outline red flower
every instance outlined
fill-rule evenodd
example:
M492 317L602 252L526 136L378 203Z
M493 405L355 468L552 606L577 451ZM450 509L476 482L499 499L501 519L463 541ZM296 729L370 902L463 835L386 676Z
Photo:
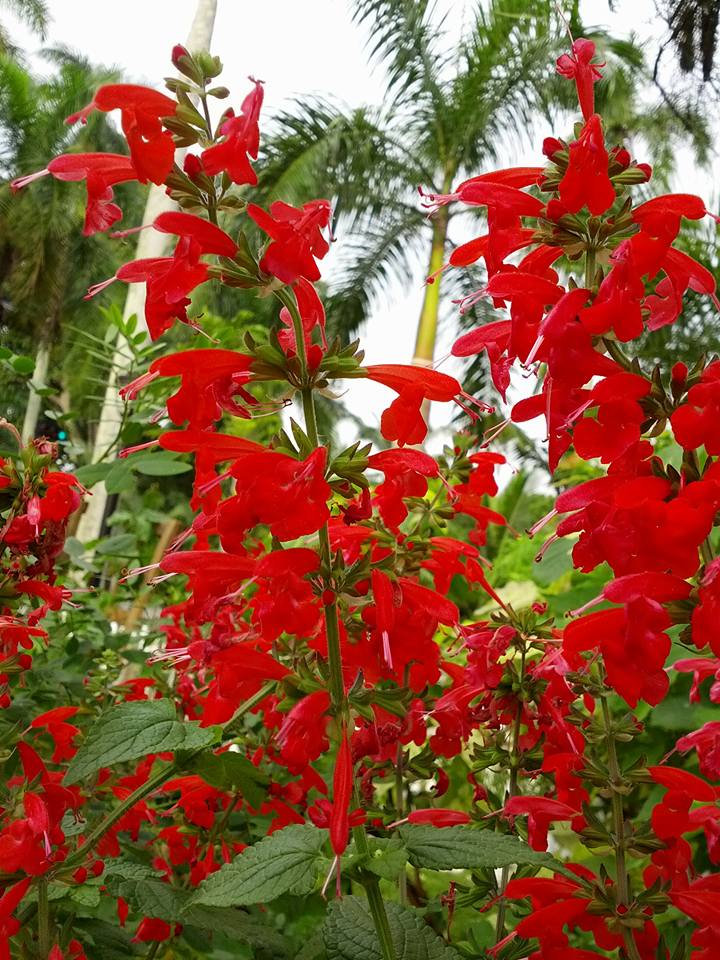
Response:
M10 947L10 938L19 931L21 924L12 915L25 895L31 882L30 877L27 877L5 890L0 898L0 960L11 960Z
M284 542L317 531L331 514L327 503L331 492L325 477L327 449L319 446L303 462L273 450L246 456L230 471L236 479L235 494L220 505L218 513L221 542L227 551L241 553L246 533L259 524L267 524L273 536Z
M582 651L599 649L603 654L608 682L632 708L642 699L654 706L665 697L670 683L663 667L672 646L666 631L671 624L669 616L660 604L649 599L637 598L626 604L624 608L599 611L574 621L564 630L563 652L568 662L576 668L582 661L578 655Z
M573 821L573 829L578 830L584 826L584 819L579 812L566 804L548 797L517 796L507 799L503 809L503 815L507 817L522 815L528 815L528 832L530 845L534 850L547 851L547 837L549 825L557 821Z
M407 821L412 824L428 824L440 828L467 824L471 822L470 816L464 812L451 809L441 808L426 809L413 811L407 816Z
M326 731L329 720L327 714L330 704L329 695L324 691L317 691L304 697L286 714L277 737L281 747L281 759L292 773L299 773L312 761L318 758L328 746Z
M139 391L159 377L182 377L180 389L167 400L168 413L173 423L180 425L187 422L195 429L209 427L221 418L223 411L242 417L249 416L245 409L237 403L237 396L252 406L256 401L244 388L253 379L250 370L253 358L237 351L207 348L171 353L154 360L148 371L120 391L124 399L133 399Z
M128 84L112 84L99 87L90 104L77 113L67 118L66 123L72 124L79 120L85 123L89 114L96 109L105 112L121 109L121 125L129 146L132 160L140 182L164 183L173 165L175 148L171 132L163 130L160 118L174 116L177 109L176 101L159 92L143 86Z
M687 395L687 402L681 406L671 415L670 422L677 442L686 450L693 450L705 445L708 454L715 456L720 455L720 431L716 428L720 417L720 361L715 361L707 366L703 371L699 382L690 388Z
M270 552L258 562L255 568L255 576L258 582L258 588L252 599L253 622L258 623L264 640L270 642L277 640L284 631L299 637L310 636L316 632L321 612L312 587L306 576L318 572L319 558L316 552L306 548L298 547Z
M594 42L580 37L572 43L572 54L563 54L557 61L557 72L564 77L575 80L579 102L583 116L586 121L594 114L594 84L603 78L600 68L605 66L604 62L592 62L596 49Z
M233 183L256 185L257 177L248 159L248 154L256 160L259 147L259 116L263 100L263 85L261 81L253 81L254 87L242 103L240 116L236 116L230 111L219 129L225 140L204 150L201 155L202 168L210 177L224 171Z
M61 181L86 181L87 195L87 204L83 233L84 237L106 230L123 217L121 209L113 202L113 186L119 183L137 179L138 175L131 158L117 154L65 154L52 159L46 169L37 173L14 179L11 184L12 190L18 190L37 179L48 174Z
M423 497L427 491L427 478L439 475L436 460L421 451L406 449L395 449L380 452L369 457L368 464L370 468L382 471L385 476L384 481L376 486L374 493L374 499L385 524L396 530L409 513L403 499L410 497Z
M157 217L152 226L160 232L175 234L180 237L172 257L152 258L132 261L120 267L114 277L95 285L89 289L86 299L93 297L116 279L129 283L147 283L145 315L151 339L155 339L172 326L176 319L186 324L195 325L187 316L187 306L191 303L188 294L208 278L208 265L199 260L202 254L233 255L237 248L233 240L222 230L209 222L191 214L169 211Z
M577 213L586 205L591 214L598 216L611 207L616 197L615 190L608 174L608 154L605 146L600 117L593 113L587 120L578 140L570 144L568 168L559 185L560 199L569 213Z
M390 388L398 393L398 398L382 413L381 424L382 435L389 441L395 441L401 446L420 443L426 437L427 427L421 413L421 406L424 400L447 402L462 394L461 386L455 378L428 368L408 365L376 365L364 368L367 377Z
M133 938L133 942L163 942L170 939L173 935L173 929L171 925L165 921L161 919L147 917L142 919ZM181 929L179 925L176 925L176 932Z
M30 725L31 729L45 729L54 741L55 749L52 758L52 763L58 763L73 757L76 751L73 742L76 735L80 732L79 728L67 722L69 718L73 717L78 713L79 707L57 707L34 718Z
M680 738L676 744L676 748L682 752L686 752L692 749L697 751L701 773L711 779L720 779L720 721L709 721L697 730Z
M301 277L311 281L320 280L320 274L316 261L324 258L330 247L322 232L330 222L331 208L328 200L315 200L305 204L299 209L281 201L276 201L270 206L270 215L255 204L248 204L247 213L272 240L260 262L260 268L288 285Z

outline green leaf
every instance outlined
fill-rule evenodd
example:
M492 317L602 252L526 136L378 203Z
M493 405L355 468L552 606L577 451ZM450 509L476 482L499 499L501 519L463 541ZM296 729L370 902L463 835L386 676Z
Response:
M259 808L266 797L266 788L269 783L269 778L258 770L249 760L240 753L227 751L221 754L205 753L199 758L195 768L197 774L207 783L217 789L228 791L239 791L253 808Z
M194 749L212 744L216 737L214 728L200 728L195 721L178 721L174 704L169 699L149 701L132 701L113 706L96 720L69 766L64 779L65 784L72 784L88 777L103 767L137 759L148 754L186 749Z
M268 902L286 893L301 896L310 893L315 885L320 852L325 839L325 833L313 825L290 825L272 834L243 852L231 862L207 878L197 891L193 903L209 906L226 907Z
M130 555L134 556L137 551L137 538L132 534L120 534L102 539L98 544L96 551L99 555L108 556L118 556L125 557Z
M144 475L161 477L164 476L172 476L182 474L192 470L192 465L188 463L164 456L160 455L140 457L129 461L132 469Z
M13 358L11 362L13 369L18 373L22 375L28 375L33 372L35 365L33 358L22 355L18 355Z
M383 960L383 955L366 900L353 896L345 896L330 903L324 930L324 936L328 960ZM393 902L386 902L385 907L388 917L396 960L459 960L459 954L435 933L416 913Z
M369 860L363 863L364 867L383 879L394 880L405 870L408 858L408 852L401 840L397 837L379 839L375 838L371 841L371 855Z
M106 489L109 494L119 493L132 487L134 482L132 470L129 464L126 460L119 460L112 464L111 468L105 478L105 483Z
M84 486L89 487L106 478L112 466L110 463L92 463L78 468L73 472L77 478Z
M220 931L229 938L270 950L275 954L287 955L287 944L285 938L271 926L259 918L238 910L227 908L218 908L192 904L184 913L182 919L183 924L196 926L212 931Z
M410 862L417 866L438 870L495 868L516 864L550 864L554 859L546 853L535 851L526 843L514 837L463 825L442 828L426 825L405 825L398 831L408 850Z

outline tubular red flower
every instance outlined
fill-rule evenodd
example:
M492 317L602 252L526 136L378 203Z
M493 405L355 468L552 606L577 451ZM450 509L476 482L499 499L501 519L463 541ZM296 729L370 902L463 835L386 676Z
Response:
M163 94L146 87L132 84L112 84L99 87L90 104L77 113L67 118L66 123L72 124L80 120L85 124L89 114L96 109L105 112L121 109L121 125L129 146L132 160L140 182L164 183L173 165L175 148L172 134L162 128L161 118L176 115L177 102Z

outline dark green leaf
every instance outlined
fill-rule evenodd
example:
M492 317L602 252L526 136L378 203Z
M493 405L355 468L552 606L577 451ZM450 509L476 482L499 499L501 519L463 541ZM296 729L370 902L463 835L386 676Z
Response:
M74 473L78 480L86 487L90 487L99 481L104 480L108 474L112 466L110 463L93 463L77 468Z
M227 937L259 947L263 947L276 954L287 955L287 947L285 938L266 922L255 916L250 915L239 910L192 905L184 913L182 919L183 924L196 926L212 931L221 931Z
M197 748L211 744L215 739L216 734L213 728L200 728L196 722L178 720L174 704L169 700L162 699L150 701L133 701L113 706L96 720L69 766L64 780L65 784L73 784L93 774L103 767L137 759L150 753Z
M366 900L353 896L345 896L331 902L324 928L324 936L328 960L383 960L383 955ZM385 902L385 908L388 916L396 960L458 960L458 953L437 935L416 913L395 903Z
M553 858L545 853L534 851L529 845L514 837L463 825L441 828L425 825L406 825L400 828L400 834L407 848L410 860L414 865L438 870L496 868L514 864L536 864L551 863Z
M244 851L231 862L209 877L199 888L193 902L207 906L228 907L267 902L287 893L301 896L311 892L315 885L321 850L326 834L313 825L290 825L276 832Z
M132 487L134 482L131 468L127 461L123 460L117 460L112 466L105 478L105 484L108 494L119 493Z
M258 770L247 758L236 752L228 752L220 754L205 753L199 758L195 769L198 775L207 783L215 788L227 791L239 791L252 807L259 808L266 796L266 788L270 779Z

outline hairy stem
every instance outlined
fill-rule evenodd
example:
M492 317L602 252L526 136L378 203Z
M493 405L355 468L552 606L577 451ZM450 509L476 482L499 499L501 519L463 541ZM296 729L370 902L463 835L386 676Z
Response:
M48 892L48 881L47 876L41 878L38 884L38 948L40 960L47 960L50 950L50 918Z
M603 722L605 730L608 755L608 770L610 777L612 820L612 836L614 845L616 874L616 905L628 908L631 901L631 894L625 854L625 835L624 814L622 797L616 788L621 784L622 777L617 754L616 743L613 731L612 719L606 697L601 698ZM625 943L625 952L630 960L641 960L632 934L629 929L623 927L623 936Z
M319 532L319 543L322 566L327 573L332 599L324 605L324 613L328 652L329 689L333 711L341 727L347 721L348 707L343 678L337 598L331 584L332 560L328 526L325 522ZM390 927L378 881L372 874L366 873L362 880L366 893L370 911L381 949L383 960L396 960ZM293 322L298 358L301 364L303 376L307 376L307 362L302 321L293 297L280 290L278 297L290 312ZM313 391L309 384L300 388L306 432L311 443L316 447L320 445ZM364 826L357 826L352 832L356 848L361 857L369 858L370 854L368 839ZM355 787L355 803L359 805L359 797Z
M404 774L403 758L404 756L402 743L398 742L397 747L395 770L395 802L397 819L402 820L405 815L405 797ZM405 906L407 902L407 877L406 868L403 867L398 878L398 890L400 903Z
M517 796L519 792L519 780L520 754L519 743L522 721L523 701L519 699L511 733L510 758L510 770L507 794L508 798ZM504 893L510 880L511 866L505 866L502 870L499 886L499 901L496 922L496 943L501 940L505 932L506 903L504 897ZM522 686L524 681L526 652L524 645L521 651L519 677L520 693L522 693Z

